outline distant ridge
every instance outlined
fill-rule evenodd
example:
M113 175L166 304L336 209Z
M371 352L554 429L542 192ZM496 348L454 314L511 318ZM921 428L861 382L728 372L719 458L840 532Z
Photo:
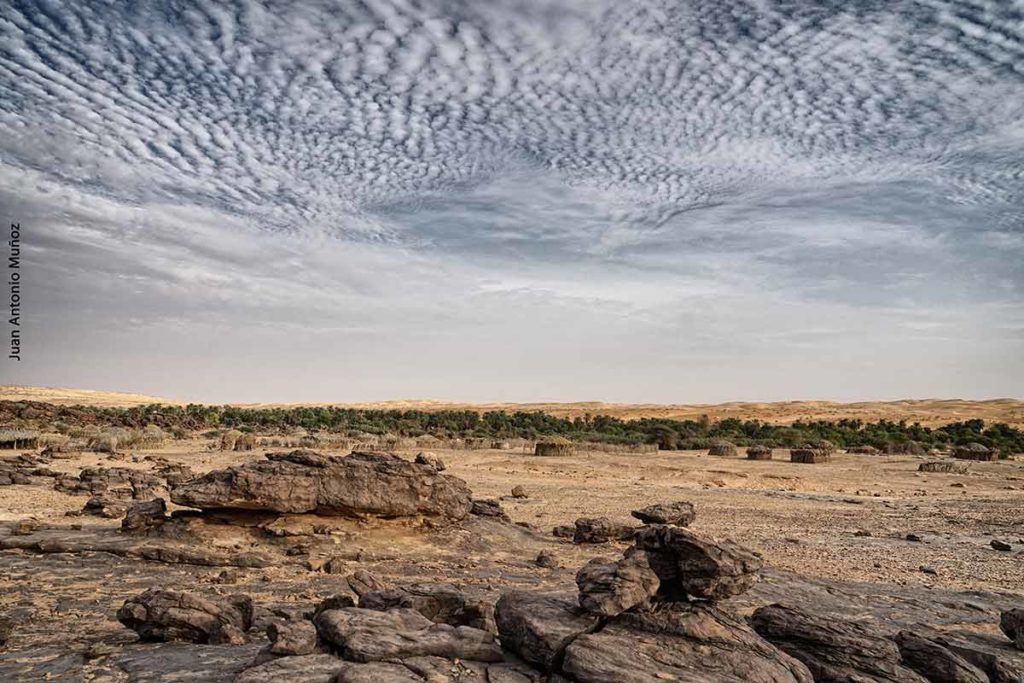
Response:
M800 420L860 419L866 421L886 420L916 422L929 426L976 418L991 422L1003 422L1019 427L1024 425L1024 400L1001 398L988 400L932 399L840 403L829 401L732 402L713 404L630 404L589 401L580 402L472 403L429 400L400 400L352 403L232 403L239 407L271 407L334 406L367 409L412 410L537 411L563 417L574 417L586 414L614 416L625 419L651 418L698 419L705 415L712 421L726 418L755 419L776 424L785 424ZM30 400L62 405L89 405L101 407L126 407L156 403L168 405L186 405L188 401L170 400L141 394L74 389L0 385L0 400Z

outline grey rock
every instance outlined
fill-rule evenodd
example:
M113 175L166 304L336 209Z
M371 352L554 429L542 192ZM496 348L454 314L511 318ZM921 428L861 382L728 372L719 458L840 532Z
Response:
M641 550L614 562L609 562L596 559L592 560L578 571L576 581L579 591L579 605L588 612L603 616L613 616L634 607L645 603L658 592L661 580L651 567L646 554Z
M469 489L462 479L440 473L431 466L412 463L392 454L380 453L353 453L345 457L326 456L310 451L294 451L290 453L268 454L268 461L248 463L215 471L172 488L171 499L175 504L207 510L219 509L348 516L353 517L374 516L383 518L421 516L461 520L468 514L471 506Z
M749 589L757 580L757 575L763 566L763 561L751 551L729 540L716 540L679 527L658 525L642 528L636 535L635 548L626 552L646 551L651 567L661 580L661 597L670 600L679 600L688 597L715 600L737 595Z
M470 591L445 583L419 583L392 589L362 593L358 604L360 608L384 611L396 608L407 608L415 610L435 623L442 623L454 626L469 626L493 633L495 632L493 599L489 600L478 591Z
M315 653L317 646L317 631L313 624L306 620L289 620L280 622L271 622L265 630L270 641L269 652L275 655L286 656L308 655Z
M593 633L580 635L567 646L561 670L574 680L592 683L652 683L663 680L712 682L719 681L745 681L761 683L813 683L807 668L754 633L742 620L711 605L674 603L627 612L612 619L605 627Z
M309 655L277 658L242 671L235 679L235 683L331 683L350 664L332 655L326 654L313 654Z
M502 595L496 604L496 623L503 648L516 654L526 661L547 671L551 671L569 643L581 634L597 628L600 618L579 608L576 595L563 593L538 593L526 591L510 591Z
M989 683L989 678L985 673L959 655L933 640L913 632L905 630L896 634L894 640L898 647L903 664L933 682L942 683Z
M574 525L573 542L578 544L587 543L605 543L613 541L623 541L631 539L636 529L628 525L613 522L604 516L597 518L580 518L576 520Z
M893 641L879 634L877 625L839 620L824 614L812 614L792 608L776 604L756 609L751 618L751 624L757 633L783 651L806 664L817 683L860 681L895 683L923 683L926 679L901 664L900 650Z
M1000 627L1003 632L1014 644L1017 649L1024 650L1024 609L1018 608L1007 610L1002 612L1000 616Z
M646 524L666 524L685 527L692 523L696 516L693 504L685 501L681 501L673 503L651 505L641 509L632 511L631 515Z
M393 609L385 612L359 608L344 608L321 612L314 621L321 638L337 648L346 659L359 662L379 661L421 656L437 656L452 659L461 659L490 662L502 660L502 656L492 634L482 630L464 626L454 627L444 624L435 624L415 610L404 608Z
M213 598L154 588L127 600L117 612L117 618L121 623L137 632L142 640L153 640L157 641L180 640L199 643L222 644L236 644L244 642L244 632L251 628L253 621L253 602L248 596L234 595L223 598Z

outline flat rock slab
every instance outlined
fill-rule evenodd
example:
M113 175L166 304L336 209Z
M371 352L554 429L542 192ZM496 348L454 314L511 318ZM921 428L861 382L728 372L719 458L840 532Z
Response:
M354 453L345 457L326 456L310 451L295 451L290 453L268 454L267 461L248 463L215 471L171 488L171 500L176 504L205 510L222 509L347 516L352 517L374 516L386 518L422 516L462 520L471 509L470 490L463 480L443 474L430 465L414 463L388 453Z
M653 683L657 681L741 681L755 683L814 683L807 668L758 636L740 619L711 606L676 603L662 608L624 613L596 632L579 636L566 649L561 672L575 681L591 683Z
M454 627L444 624L436 624L415 610L404 608L393 609L385 612L359 608L345 608L323 611L315 617L315 623L321 638L337 648L345 659L357 662L368 662L422 656L431 656L487 662L501 661L503 657L493 635L482 630L464 626Z
M804 663L818 682L863 680L881 683L926 683L927 679L903 665L900 652L895 642L880 634L877 624L841 620L776 604L760 608L753 613L750 621L755 631L780 649Z

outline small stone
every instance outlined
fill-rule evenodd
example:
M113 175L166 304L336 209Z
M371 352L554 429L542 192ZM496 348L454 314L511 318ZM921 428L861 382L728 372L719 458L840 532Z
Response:
M856 530L853 535L856 537L872 537L872 532L865 530Z
M553 527L552 531L552 535L559 538L572 538L575 533L575 527L570 525L561 525Z
M541 551L538 555L534 563L539 567L550 569L555 569L560 568L561 564L557 557L551 551Z
M912 542L922 542L924 538L914 533L908 533L905 537L906 540Z
M526 491L521 485L517 485L511 489L511 494L513 498L524 499L529 497Z
M937 570L933 567L928 565L920 565L919 570L923 573L931 575L936 575L938 574Z
M996 539L994 539L990 542L990 546L994 549L998 551L1008 552L1012 550L1012 544Z

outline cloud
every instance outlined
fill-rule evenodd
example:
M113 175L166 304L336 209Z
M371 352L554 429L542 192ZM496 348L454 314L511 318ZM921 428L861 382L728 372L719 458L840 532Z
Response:
M23 381L114 386L230 398L386 397L389 392L456 398L630 397L648 401L751 397L1012 393L1019 386L1024 248L1024 15L1017 3L936 1L865 4L768 1L707 3L519 0L511 3L260 1L169 3L152 0L128 5L25 1L1 7L0 200L25 227L36 342L32 364L14 370ZM237 357L262 365L259 383L229 365ZM492 368L482 348L516 360L520 381L505 362ZM908 377L894 369L932 360L925 375ZM186 339L190 326L219 341L196 344ZM328 376L345 389L311 388ZM195 372L170 370L183 357Z

